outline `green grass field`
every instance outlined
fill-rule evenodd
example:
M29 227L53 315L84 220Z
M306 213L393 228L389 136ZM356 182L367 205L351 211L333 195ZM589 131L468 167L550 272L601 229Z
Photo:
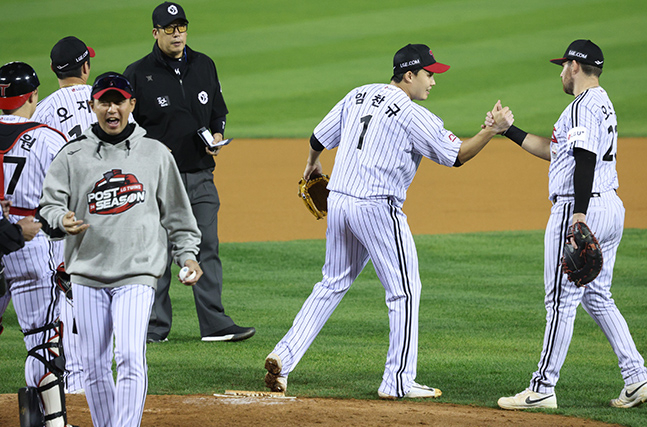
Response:
M562 92L558 68L547 61L561 56L572 39L589 38L599 44L607 57L602 82L615 104L620 123L620 136L647 136L645 99L647 92L644 46L647 42L647 3L643 0L413 0L401 3L383 0L241 0L222 2L207 0L182 0L190 23L188 45L211 56L216 62L229 110L228 135L235 137L308 137L316 124L341 97L358 84L389 81L394 51L408 43L427 43L440 61L451 65L453 69L437 78L437 86L424 105L445 120L446 127L461 136L472 136L498 97L514 110L517 125L528 131L548 136L560 113L572 98ZM153 45L151 15L159 0L2 0L3 39L0 62L22 60L34 66L42 80L42 96L56 90L56 78L49 68L49 51L58 38L75 34L98 52L93 61L93 77L107 70L123 71L127 65L150 52Z
M526 387L540 355L545 321L542 263L544 238L540 231L483 233L416 237L423 287L421 306L418 381L441 388L444 402L495 407L498 397L517 393ZM238 324L255 326L258 332L252 339L237 343L201 343L192 293L176 281L170 289L174 307L174 324L168 343L148 345L150 394L201 394L222 393L226 389L263 390L264 358L290 327L293 318L321 275L325 244L318 240L275 243L226 243L220 248L226 276L223 301ZM388 321L383 290L370 264L363 272L290 377L288 394L304 397L324 397L374 399L381 380L388 343ZM556 392L560 409L545 412L588 418L630 426L647 426L647 405L625 411L608 407L608 400L617 397L623 385L616 358L607 341L590 317L580 308L573 340ZM628 229L625 233L615 268L614 297L629 324L640 352L647 356L645 269L647 230ZM26 352L12 307L5 316L6 329L0 339L0 393L13 393L24 384L23 367Z
M486 113L498 98L513 109L517 125L530 132L548 136L560 113L572 98L562 92L558 68L547 61L561 55L572 39L590 38L602 47L606 60L602 83L614 101L620 124L620 136L646 136L647 62L643 51L647 41L647 3L643 0L412 0L405 3L382 0L238 0L234 1L182 0L190 22L188 44L216 60L229 111L227 135L235 138L307 137L326 112L353 87L366 83L389 81L393 52L408 43L427 43L440 61L453 67L437 79L437 85L424 105L444 119L446 128L466 137L476 132ZM539 358L544 326L541 231L416 236L424 285L420 323L419 381L442 388L444 402L494 407L499 396L514 394L525 388ZM200 342L191 291L176 283L171 289L176 313L169 343L148 346L150 394L208 394L229 389L262 389L263 359L285 332L319 276L324 256L324 241L298 241L283 243L223 243L222 256L225 269L225 305L238 324L257 326L257 336L241 343L214 344ZM128 64L151 52L151 12L161 0L100 1L96 0L1 0L3 34L0 63L18 60L31 64L41 77L41 98L57 89L55 75L49 70L49 51L58 38L75 34L98 52L92 63L92 77L109 70L123 71ZM382 287L369 267L354 285L290 379L289 395L366 399L376 398L387 348L388 323ZM551 412L633 426L647 426L647 407L619 411L606 405L623 388L615 355L594 322L581 309L576 322L575 336L557 390L560 409ZM640 351L647 356L645 269L647 230L626 230L616 266L614 295L631 328ZM25 349L12 307L5 316L6 331L0 338L0 393L15 393L23 384Z

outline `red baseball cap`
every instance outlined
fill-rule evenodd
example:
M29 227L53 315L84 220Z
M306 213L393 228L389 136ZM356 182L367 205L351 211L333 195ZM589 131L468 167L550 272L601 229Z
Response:
M134 91L130 83L125 76L115 72L108 72L102 74L96 78L92 88L91 95L92 99L99 99L107 92L113 90L122 94L124 98L129 99L133 97Z

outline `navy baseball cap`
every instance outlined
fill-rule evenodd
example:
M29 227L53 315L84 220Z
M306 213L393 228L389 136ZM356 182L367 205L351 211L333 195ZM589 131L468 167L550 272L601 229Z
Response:
M445 73L450 67L449 65L443 64L436 61L434 56L429 47L423 44L409 44L397 51L393 60L393 74L395 75L419 69L424 69L430 72L437 73Z
M563 57L551 60L549 61L555 64L560 65L567 61L574 60L580 63L594 66L599 68L603 68L604 58L601 49L594 43L590 40L579 39L572 42L568 47Z
M52 49L50 54L52 71L69 71L80 67L91 57L95 57L95 51L79 39L73 36L68 36L58 41Z
M183 9L179 4L171 2L164 2L156 7L153 12L152 19L154 27L166 27L176 20L182 20L188 23L185 13Z
M31 66L23 62L11 62L0 67L0 109L5 110L14 110L20 108L27 100L31 94L37 89L40 84L39 80L35 71Z
M92 88L91 95L92 99L99 99L107 92L112 90L117 91L123 95L127 99L134 97L134 91L130 83L126 77L116 72L107 72L98 76L95 81Z

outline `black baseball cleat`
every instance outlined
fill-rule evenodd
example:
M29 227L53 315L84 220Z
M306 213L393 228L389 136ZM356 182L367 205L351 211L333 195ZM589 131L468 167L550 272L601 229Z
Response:
M207 336L202 336L202 341L206 342L223 341L240 341L245 340L251 337L256 333L255 328L251 327L241 327L235 324L231 326L220 331L214 333Z

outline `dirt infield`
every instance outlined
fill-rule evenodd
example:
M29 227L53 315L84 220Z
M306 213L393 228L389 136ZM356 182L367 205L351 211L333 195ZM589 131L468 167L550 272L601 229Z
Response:
M605 423L547 414L510 411L435 402L398 402L319 399L218 398L211 396L162 396L148 395L142 425L159 427L176 426L330 426L353 425L371 426L394 425L482 426L610 426ZM544 229L551 203L547 200L548 163L532 157L505 139L498 139L490 143L478 157L459 169L444 168L423 160L404 207L414 234L429 234L507 230ZM307 140L240 140L236 141L221 152L215 174L222 204L220 215L220 236L222 242L271 241L325 238L326 221L315 221L297 197L297 183L305 165ZM643 185L643 160L647 158L647 139L620 139L618 166L620 185L619 193L627 210L625 226L629 228L647 228L647 201ZM68 396L69 422L81 426L91 426L91 419L84 396ZM18 426L17 395L0 395L0 426ZM326 173L331 170L335 153L324 153L322 160Z
M270 427L293 426L365 426L456 426L475 427L479 426L588 427L610 427L606 423L548 414L501 410L432 402L401 402L322 399L298 399L288 400L264 398L218 398L211 396L159 396L149 395L146 402L142 423L143 427L176 427L197 426L204 427L219 426L238 427L261 426ZM74 395L67 398L68 422L84 427L92 425L90 414L84 396ZM16 395L0 395L0 426L7 427L19 426Z
M485 231L544 229L549 215L550 203L548 199L548 162L533 157L505 138L496 138L475 158L460 168L445 168L427 160L423 161L410 189L404 207L414 234L432 234ZM308 147L307 140L235 140L218 155L215 176L222 203L219 219L221 242L230 242L308 239L325 239L326 220L317 221L308 213L297 195L297 183L304 170ZM647 199L643 183L644 161L647 157L647 138L626 138L619 141L618 169L620 185L619 192L627 210L625 228L647 228ZM325 174L331 171L335 152L326 152L321 156Z

